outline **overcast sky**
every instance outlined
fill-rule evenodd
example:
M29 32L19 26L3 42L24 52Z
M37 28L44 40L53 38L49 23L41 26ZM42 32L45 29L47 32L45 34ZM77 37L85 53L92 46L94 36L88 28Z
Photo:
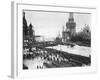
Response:
M35 33L37 35L45 36L43 37L45 38L49 38L47 39L54 38L60 33L61 34L63 27L63 26L66 27L66 22L67 22L69 17L69 13L65 13L53 12L46 12L32 11L25 11L26 15L25 16L28 24L28 26L31 22L34 27ZM76 32L78 32L82 30L85 24L89 25L90 27L90 19L91 15L89 14L84 14L74 13L74 22L76 22Z

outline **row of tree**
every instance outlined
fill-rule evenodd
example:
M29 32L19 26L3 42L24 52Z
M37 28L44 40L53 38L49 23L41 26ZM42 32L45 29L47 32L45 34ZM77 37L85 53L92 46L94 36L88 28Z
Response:
M71 41L73 42L77 42L83 44L81 45L91 46L91 32L89 26L85 26L83 30L80 32L79 32L75 35L71 37Z

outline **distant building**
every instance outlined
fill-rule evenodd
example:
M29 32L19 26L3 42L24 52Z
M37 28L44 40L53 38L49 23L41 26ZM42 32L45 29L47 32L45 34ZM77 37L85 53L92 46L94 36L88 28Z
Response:
M58 43L61 43L62 41L62 39L59 31L58 35L55 40L57 44Z
M27 22L27 21L25 17L25 12L23 12L23 48L30 48L31 49L33 45L34 44L38 42L44 41L44 38L42 36L36 35L35 34L34 26L30 23L28 27Z
M36 35L38 36L35 36L36 43L37 42L43 42L44 41L44 37L42 36Z
M74 21L73 12L70 12L69 14L69 18L67 23L66 21L66 26L65 30L63 26L62 37L62 42L66 42L70 40L72 35L73 37L76 33L76 23Z
M33 43L35 43L36 42L35 37L35 32L33 28L33 25L30 23L29 27L27 24L27 21L25 17L25 12L23 12L23 45L24 49L26 47L31 47Z

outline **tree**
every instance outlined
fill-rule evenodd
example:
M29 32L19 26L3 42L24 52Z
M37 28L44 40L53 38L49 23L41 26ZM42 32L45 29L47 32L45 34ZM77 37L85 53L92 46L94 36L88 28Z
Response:
M84 45L90 46L91 44L91 33L90 29L88 25L85 25L85 26L82 31L77 33L76 35L71 37L71 41L74 42L80 42L82 44L86 44Z

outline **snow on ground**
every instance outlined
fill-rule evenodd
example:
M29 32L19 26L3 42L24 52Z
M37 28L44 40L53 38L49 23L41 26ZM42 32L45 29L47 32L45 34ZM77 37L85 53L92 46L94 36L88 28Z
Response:
M91 48L89 47L81 46L75 45L74 47L62 45L57 45L59 46L48 47L46 48L50 48L63 51L66 52L79 55L87 57L89 57L89 56L91 52Z

